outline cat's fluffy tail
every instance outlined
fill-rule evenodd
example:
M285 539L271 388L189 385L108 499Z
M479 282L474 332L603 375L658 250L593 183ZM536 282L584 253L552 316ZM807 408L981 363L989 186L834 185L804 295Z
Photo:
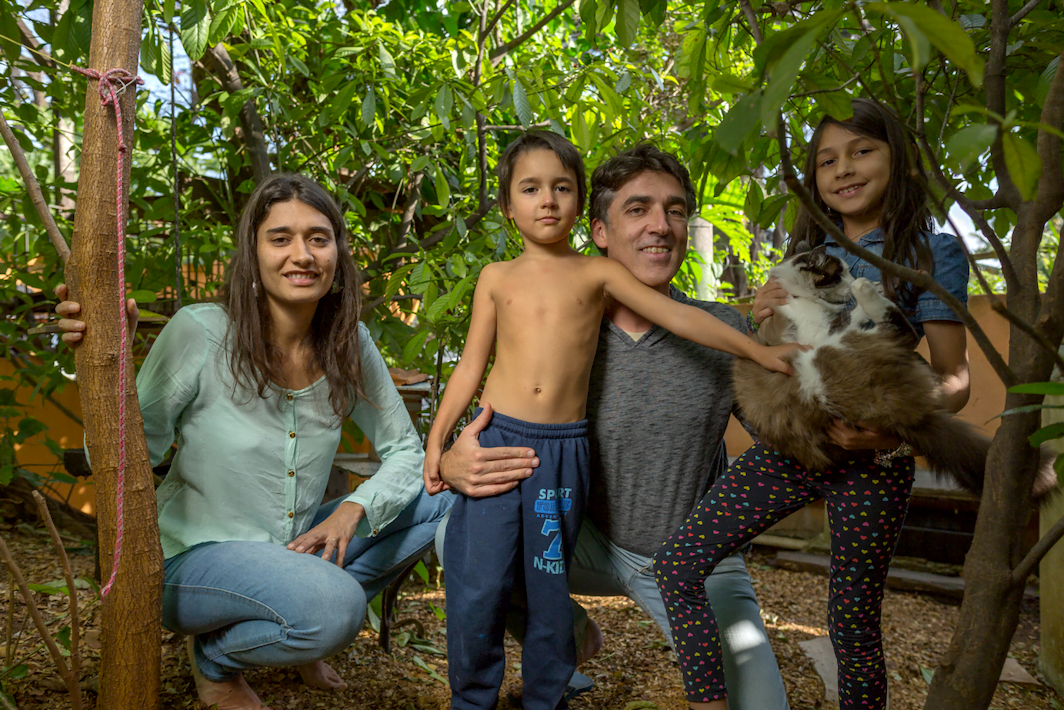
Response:
M974 426L945 412L938 411L933 413L919 426L899 433L900 437L923 455L933 473L941 477L950 477L964 489L981 497L988 451L992 440ZM1049 494L1059 488L1056 473L1052 466L1056 455L1043 446L1039 470L1034 485L1032 494L1035 501L1040 502Z

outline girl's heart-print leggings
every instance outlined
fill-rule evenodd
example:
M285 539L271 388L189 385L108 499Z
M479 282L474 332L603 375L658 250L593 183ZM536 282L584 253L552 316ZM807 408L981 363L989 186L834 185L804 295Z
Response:
M705 594L704 581L718 563L744 544L791 513L820 498L826 500L832 552L828 616L829 632L839 666L840 710L884 710L888 684L882 648L881 607L888 568L907 509L914 476L914 459L900 456L887 468L874 464L874 452L851 452L838 466L822 473L811 472L757 441L713 485L694 512L664 544L655 557L655 574L669 617L675 646L689 702L706 702L727 697L721 658L721 643L714 615Z

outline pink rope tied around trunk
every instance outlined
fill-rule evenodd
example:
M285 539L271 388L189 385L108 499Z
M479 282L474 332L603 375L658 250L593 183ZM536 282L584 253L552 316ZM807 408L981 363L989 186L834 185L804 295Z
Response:
M117 252L120 342L118 399L119 415L119 432L116 507L116 537L110 578L102 589L102 596L108 595L115 580L121 555L124 529L124 483L126 463L125 419L126 409L126 373L128 342L128 332L126 324L124 261L125 243L124 188L124 156L128 149L124 141L122 116L119 97L127 87L145 84L144 80L124 69L116 68L103 72L71 66L76 71L98 82L98 92L103 106L114 106L117 127L116 212L118 247Z

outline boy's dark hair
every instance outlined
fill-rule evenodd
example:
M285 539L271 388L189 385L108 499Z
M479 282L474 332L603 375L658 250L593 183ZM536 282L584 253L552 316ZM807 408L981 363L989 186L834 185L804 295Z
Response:
M510 209L510 198L509 191L517 161L520 156L533 150L544 149L554 152L565 168L572 171L576 178L576 186L580 211L582 214L587 196L586 175L583 158L577 148L567 139L553 132L533 130L525 133L508 145L497 163L496 170L498 181L498 200L500 208L505 212Z
M886 259L931 273L933 269L933 257L924 234L932 229L933 224L926 191L927 177L913 140L906 133L902 123L892 111L879 103L868 99L856 98L852 100L853 117L843 122L827 115L820 121L809 142L804 165L803 183L820 209L838 222L840 217L824 203L816 184L817 148L824 129L829 125L836 125L853 133L887 143L891 152L889 181L885 191L880 224L884 236L882 256ZM789 240L787 256L793 255L796 245L804 241L815 247L824 242L825 234L805 209L799 209ZM899 278L883 273L882 278L884 294L905 311L913 311L920 291L908 282L900 283Z
M593 172L591 180L591 197L589 211L590 220L599 220L608 224L607 213L618 191L628 182L644 172L659 172L674 176L684 188L688 218L692 217L697 211L697 197L688 171L675 156L659 149L653 143L644 142L601 163Z

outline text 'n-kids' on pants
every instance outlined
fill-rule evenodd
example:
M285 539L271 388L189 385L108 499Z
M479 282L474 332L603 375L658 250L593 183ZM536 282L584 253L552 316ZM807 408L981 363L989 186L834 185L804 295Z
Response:
M496 413L478 438L482 447L526 447L534 449L540 461L532 476L507 493L481 499L457 495L448 524L443 564L446 574L448 664L452 710L489 710L495 708L505 671L504 636L506 614L515 585L525 585L528 617L522 657L523 707L529 710L557 710L567 708L563 695L577 662L568 585L568 570L584 513L590 470L586 420L562 424L532 424Z
M713 612L705 597L704 580L722 559L781 519L819 498L825 499L831 536L831 570L828 613L829 632L838 663L840 710L884 710L886 703L887 681L881 634L881 607L888 568L907 509L914 476L913 458L896 457L887 468L873 463L874 452L852 452L836 466L823 473L812 472L757 441L713 485L695 511L663 545L655 557L655 573L667 612L689 702L706 702L727 697L721 661L720 638Z

